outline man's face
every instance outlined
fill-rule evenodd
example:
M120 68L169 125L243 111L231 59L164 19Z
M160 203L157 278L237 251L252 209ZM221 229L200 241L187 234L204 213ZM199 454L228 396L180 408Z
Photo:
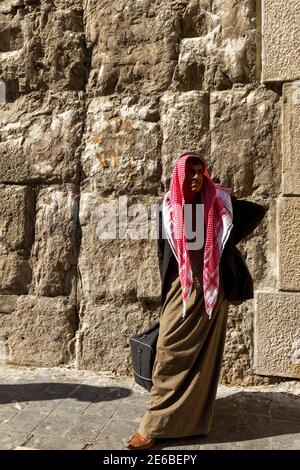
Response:
M201 191L203 184L203 175L204 171L203 166L201 163L191 163L187 162L187 181L189 186L192 191L193 192L197 193Z

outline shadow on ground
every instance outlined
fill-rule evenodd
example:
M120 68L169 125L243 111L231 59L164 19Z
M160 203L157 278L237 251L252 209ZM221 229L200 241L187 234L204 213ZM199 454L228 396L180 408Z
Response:
M195 436L189 438L161 440L155 448L167 448L178 447L182 448L194 445L219 444L256 440L286 435L288 446L288 435L292 435L299 434L296 439L300 439L300 398L290 393L276 392L239 392L216 400L214 417L211 431L207 437Z
M127 397L132 393L130 389L123 387L114 387L110 386L104 387L99 387L90 385L70 383L38 383L30 384L11 384L0 385L0 404L6 404L16 402L45 401L58 399L69 398L80 401L89 402L111 401L121 399Z

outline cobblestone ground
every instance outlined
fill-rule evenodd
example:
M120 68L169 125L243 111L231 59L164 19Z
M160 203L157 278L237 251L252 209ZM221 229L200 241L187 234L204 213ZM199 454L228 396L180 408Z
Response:
M0 367L0 449L7 450L22 446L39 449L58 450L123 449L122 440L130 437L135 430L141 417L146 409L150 395L128 378L118 378L66 368L56 368L48 369ZM278 385L249 387L245 388L219 385L212 432L205 438L195 437L187 439L160 440L157 449L203 450L210 449L300 449L300 381L288 381Z

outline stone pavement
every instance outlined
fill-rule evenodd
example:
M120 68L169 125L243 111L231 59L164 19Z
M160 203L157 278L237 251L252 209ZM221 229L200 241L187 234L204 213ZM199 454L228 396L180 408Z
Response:
M41 449L58 450L122 449L122 439L127 438L134 432L149 400L149 393L138 386L129 378L119 378L68 368L17 368L1 366L0 371L0 449L14 449L19 446ZM171 439L160 441L157 449L179 450L232 449L300 449L300 381L288 381L279 385L248 387L233 387L219 385L212 432L207 438Z

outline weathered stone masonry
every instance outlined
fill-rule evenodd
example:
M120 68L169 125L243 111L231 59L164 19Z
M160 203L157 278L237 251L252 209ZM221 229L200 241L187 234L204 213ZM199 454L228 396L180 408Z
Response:
M252 384L271 381L273 376L299 378L300 305L299 252L296 248L299 235L299 90L300 68L298 51L300 6L296 1L214 0L141 0L108 2L103 0L5 0L0 3L0 99L5 88L6 96L0 107L0 349L2 362L9 364L51 366L68 363L74 367L121 373L130 373L129 336L153 323L159 314L160 285L155 240L98 240L99 204L108 202L116 205L127 196L129 204L137 202L152 204L162 196L168 184L173 163L183 150L200 150L208 160L214 173L240 197L259 202L268 209L266 218L256 231L240 244L255 280L256 299L230 309L222 376L222 382Z
M287 2L264 0L262 3L263 33L262 64L262 80L282 84L283 93L281 114L282 130L282 180L281 189L277 202L277 222L276 226L277 244L277 260L278 266L276 287L271 291L258 291L256 299L254 371L258 373L300 378L300 257L299 253L300 235L300 141L299 128L300 106L300 60L299 55L300 33L300 3L292 0Z

